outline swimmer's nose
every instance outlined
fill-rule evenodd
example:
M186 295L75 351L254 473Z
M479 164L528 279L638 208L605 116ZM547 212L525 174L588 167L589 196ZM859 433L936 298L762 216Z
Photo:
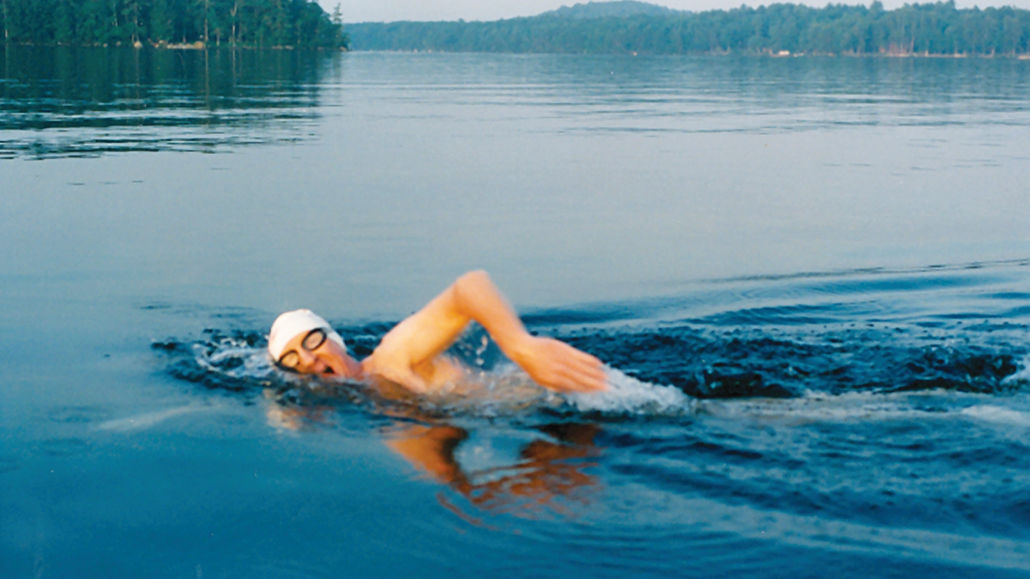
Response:
M314 354L302 348L298 348L297 351L300 361L300 367L315 371L315 367L320 361Z

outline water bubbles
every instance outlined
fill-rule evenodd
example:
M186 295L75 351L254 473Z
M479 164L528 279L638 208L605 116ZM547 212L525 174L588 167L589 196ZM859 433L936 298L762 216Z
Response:
M1019 363L1019 370L1007 377L1003 379L1002 383L1007 386L1020 386L1030 383L1030 354L1026 354Z
M627 375L615 369L608 368L609 390L601 393L583 394L565 394L566 403L578 412L595 413L611 416L682 416L694 412L697 401L676 388L644 382Z

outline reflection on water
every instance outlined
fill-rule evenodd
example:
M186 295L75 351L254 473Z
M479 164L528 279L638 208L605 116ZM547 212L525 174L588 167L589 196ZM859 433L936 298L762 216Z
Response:
M241 146L301 139L320 117L320 94L334 65L351 58L353 70L344 83L359 89L391 89L380 96L398 106L387 113L401 120L417 121L438 104L548 107L567 124L559 130L568 134L701 132L800 131L880 125L897 126L985 125L1027 126L1025 98L1030 90L1030 65L1010 59L962 61L856 58L852 59L652 58L574 57L559 55L490 57L504 61L503 66L483 61L483 55L448 55L445 60L428 56L352 55L301 51L209 50L205 51L0 45L0 129L7 133L0 147L0 158L82 156L131 151L227 151ZM409 113L407 105L423 108Z
M208 368L194 377L209 387L219 382L217 375L234 376L233 381L251 388L260 387L269 426L292 433L338 427L339 412L364 407L376 417L388 420L379 430L386 447L407 461L417 472L447 486L465 500L471 509L534 519L580 515L601 482L588 471L598 465L590 460L601 452L595 443L599 425L566 421L522 427L494 429L457 426L471 416L489 415L507 420L519 414L534 416L550 397L523 375L484 370L471 384L460 384L428 398L417 397L401 388L385 389L382 383L373 388L363 384L323 382L317 379L280 375L260 379L249 371L238 372L239 365L225 362L226 351L248 359L264 358L264 352L229 346L224 338L212 357L195 347L200 356L193 360ZM440 494L441 504L467 521L482 525L479 514L467 511L453 499ZM132 424L149 420L150 415L132 418ZM160 416L188 411L173 408ZM209 367L207 360L218 359L222 360ZM279 387L260 386L277 382Z
M9 46L0 46L0 129L6 137L0 141L0 158L25 157L37 158L97 156L105 153L151 151L228 151L240 146L304 139L306 127L318 120L319 85L327 63L335 55L300 51L174 50Z
M593 424L560 423L542 425L535 428L536 439L518 441L518 450L492 447L479 440L469 442L470 431L446 424L399 424L384 432L387 446L418 469L440 482L448 485L471 505L493 515L506 514L537 519L582 514L590 503L590 497L601 483L597 476L589 473L598 464L589 460L600 452L593 442L600 428ZM440 494L443 504L468 520L477 521L476 513L462 513L452 500ZM497 454L508 455L498 459Z
M566 133L590 135L628 133L658 136L673 133L788 132L843 129L867 126L950 126L967 124L1027 127L1026 100L1030 90L1030 63L1008 59L986 60L839 58L771 59L743 57L637 57L546 55L523 56L472 55L409 55L403 59L375 53L353 55L354 86L387 89L387 98L399 107L390 113L415 122L425 114L404 105L433 106L456 102L469 108L482 105L507 106L512 111L498 120L513 119L527 107L545 107ZM454 121L467 120L456 114Z
M1030 572L1030 308L1027 183L1028 63L1008 60L785 59L189 52L7 47L0 77L0 333L6 358L0 366L0 478L0 576L68 575L85 568L110 575L255 576L503 575L810 576L818 573L995 576ZM388 396L359 384L326 384L282 375L269 364L264 347L268 325L279 311L308 306L332 319L358 357L461 270L488 268L536 332L561 336L609 364L610 393L561 397L532 385L474 332L453 352L471 366L470 382L434 397Z

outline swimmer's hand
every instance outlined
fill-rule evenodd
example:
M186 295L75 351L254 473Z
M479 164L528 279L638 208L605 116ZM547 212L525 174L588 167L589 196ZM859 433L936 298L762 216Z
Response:
M527 334L509 354L513 361L518 365L537 383L549 389L559 392L596 392L608 390L608 386L602 362L597 358L563 342L552 338L532 336Z

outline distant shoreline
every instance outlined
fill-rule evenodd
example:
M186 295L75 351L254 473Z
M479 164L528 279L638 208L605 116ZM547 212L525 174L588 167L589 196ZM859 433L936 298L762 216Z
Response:
M744 57L778 59L823 58L917 59L962 60L1009 60L1030 61L1030 53L1008 54L970 54L966 53L946 54L920 52L836 53L802 52L737 52L719 51L669 54L665 53L578 53L556 52L510 53L491 51L458 51L446 50L358 49L317 47L234 45L225 44L205 46L203 42L187 43L87 44L33 43L10 43L0 43L0 50L8 46L58 48L88 48L183 51L230 50L253 51L305 51L355 53L423 54L519 54L577 56L597 56L601 55L639 57L657 56L662 57Z
M445 52L612 54L751 54L779 56L810 55L875 55L906 57L1030 57L1030 11L1013 7L978 9L957 8L954 1L909 5L889 10L876 0L870 6L829 4L821 9L799 4L783 4L697 12L678 11L626 0L613 2L591 2L535 16L492 21L394 22L344 23L352 50Z

